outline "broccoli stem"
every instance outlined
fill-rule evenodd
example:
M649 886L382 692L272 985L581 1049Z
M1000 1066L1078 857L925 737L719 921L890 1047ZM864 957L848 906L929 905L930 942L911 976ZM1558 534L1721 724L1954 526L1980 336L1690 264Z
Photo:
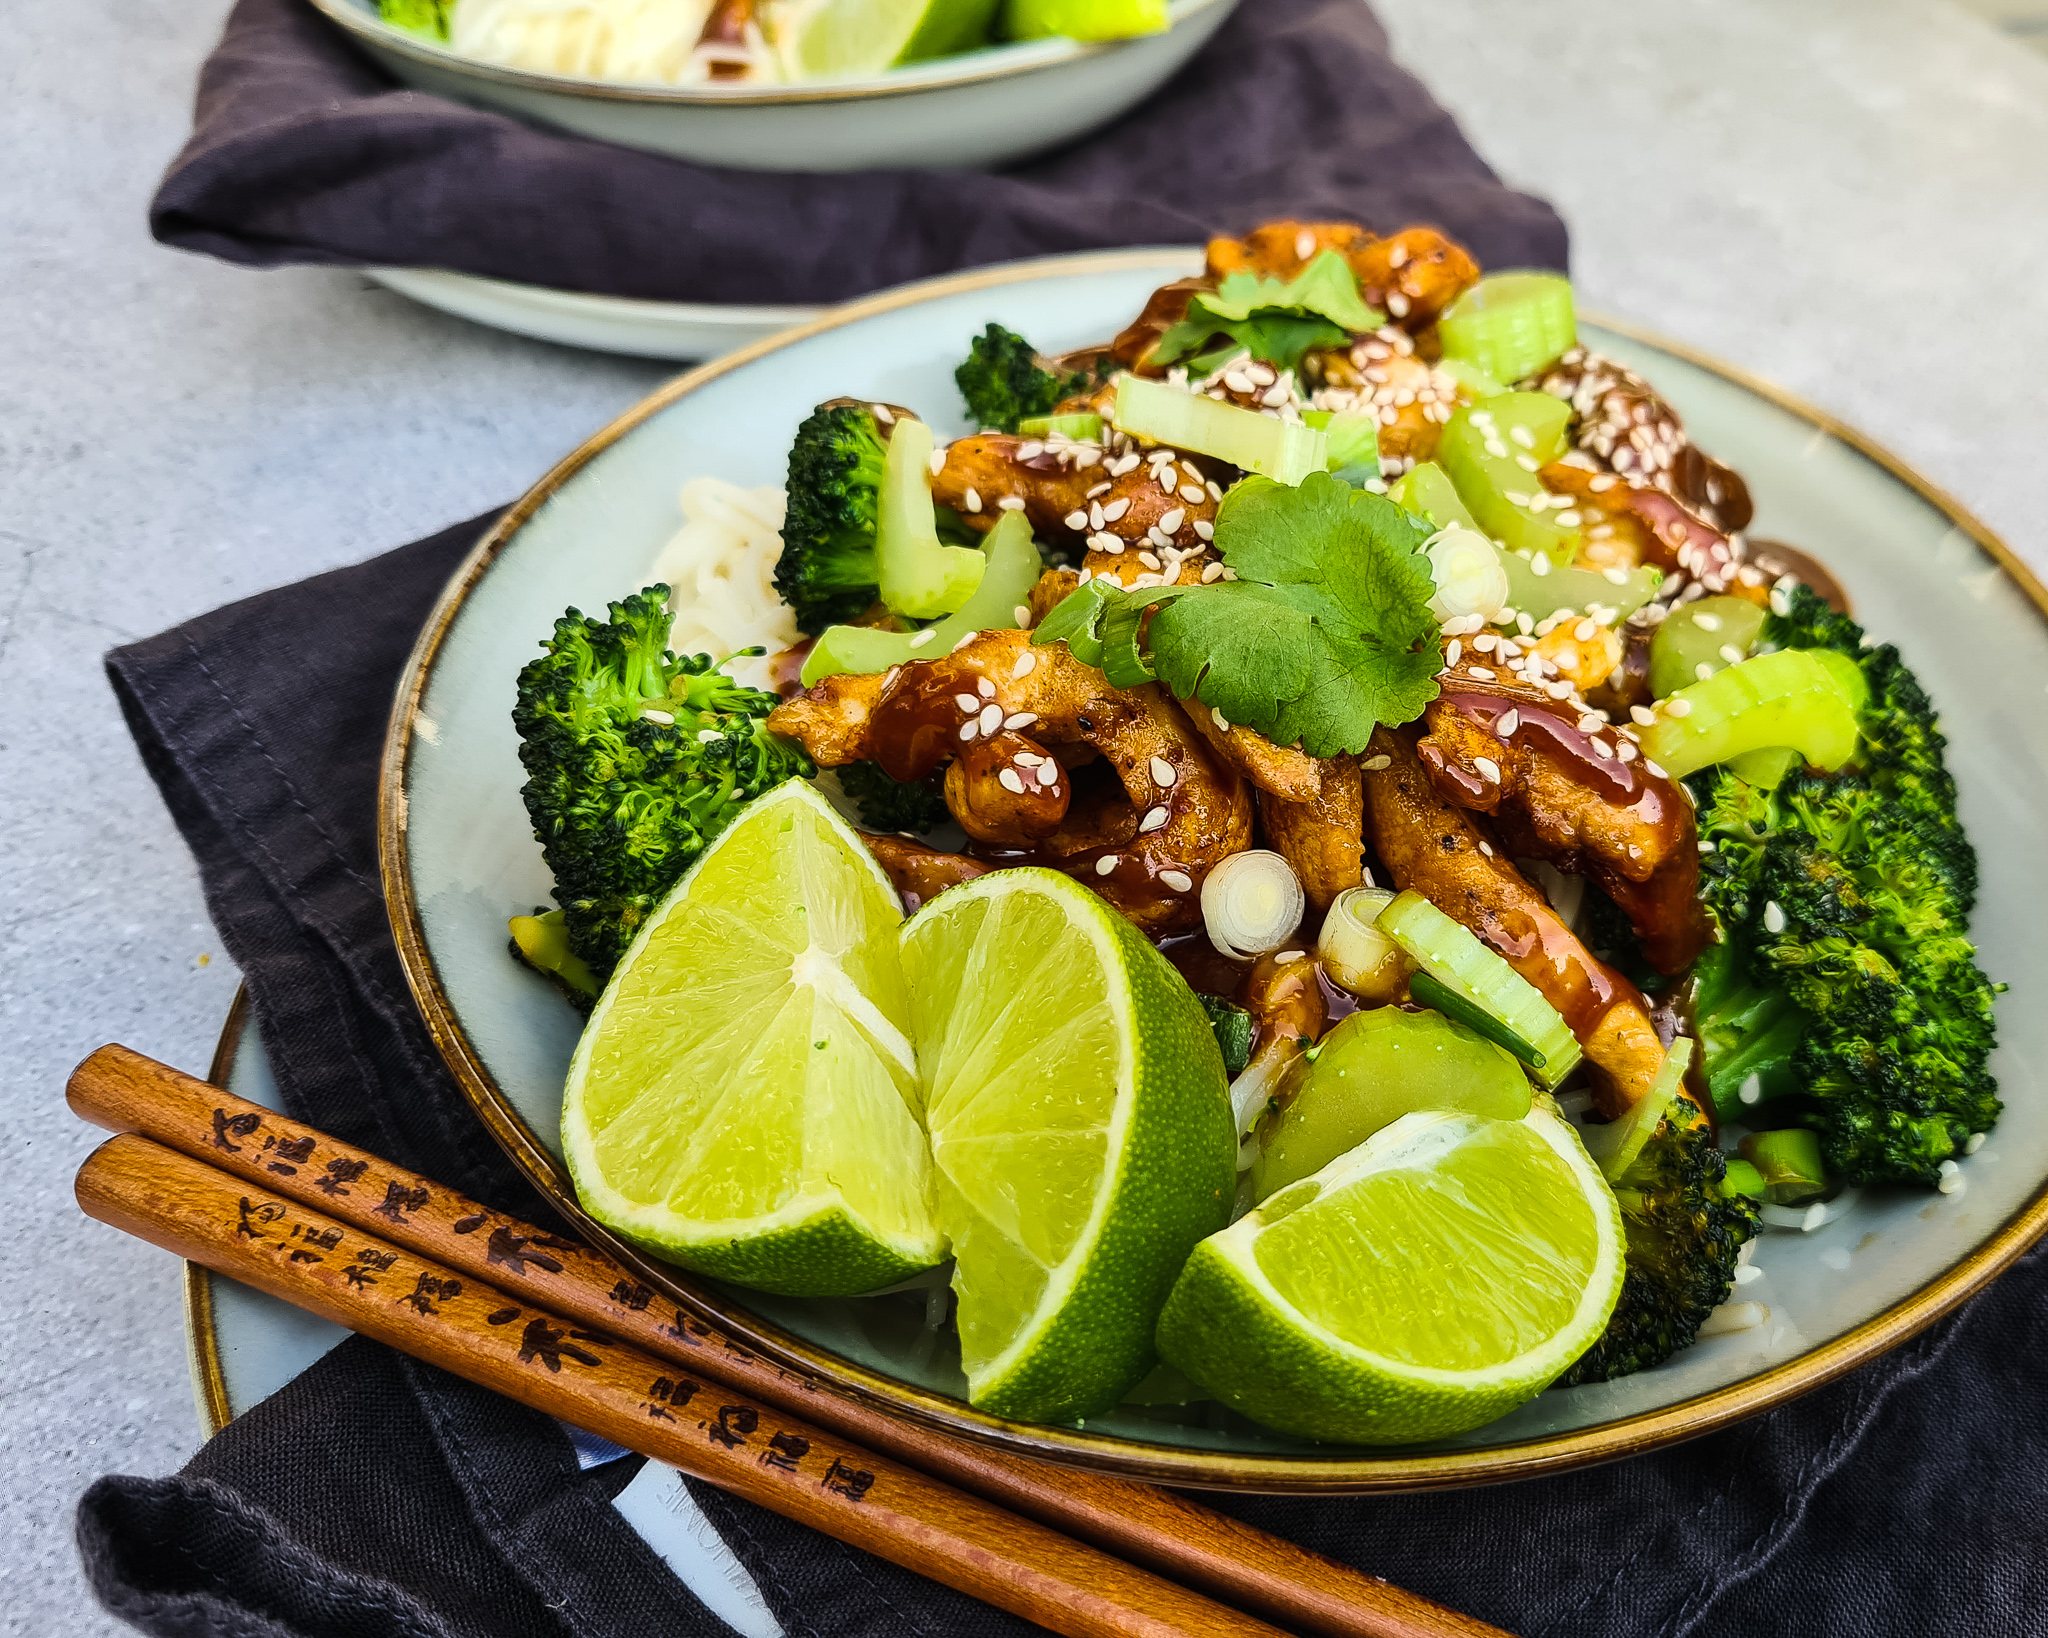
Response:
M1766 1198L1774 1204L1793 1205L1824 1193L1830 1187L1823 1160L1819 1135L1800 1127L1752 1134L1743 1138L1738 1146L1740 1154L1754 1166L1763 1179Z

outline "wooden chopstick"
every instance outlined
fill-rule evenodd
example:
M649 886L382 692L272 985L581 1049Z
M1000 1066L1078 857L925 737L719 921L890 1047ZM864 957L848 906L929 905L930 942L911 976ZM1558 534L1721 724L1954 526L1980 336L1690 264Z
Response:
M67 1100L80 1117L114 1131L138 1133L259 1187L270 1202L287 1198L508 1294L629 1344L691 1374L831 1430L833 1434L1299 1633L1369 1638L1505 1638L1497 1629L1153 1486L1049 1465L925 1429L852 1397L819 1391L816 1381L776 1365L666 1305L631 1273L590 1248L495 1212L419 1176L119 1045L88 1056L69 1080Z

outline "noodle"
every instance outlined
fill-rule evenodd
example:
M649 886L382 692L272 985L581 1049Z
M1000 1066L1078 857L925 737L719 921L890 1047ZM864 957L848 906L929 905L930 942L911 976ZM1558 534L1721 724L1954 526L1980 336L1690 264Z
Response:
M737 681L772 690L772 656L801 640L793 615L772 582L782 545L783 491L775 487L745 489L708 475L684 483L678 497L685 521L657 558L651 574L671 586L670 607L677 617L669 643L676 654L708 653L721 659L744 647L761 646L767 655L722 667Z
M677 85L701 82L708 78L711 55L729 61L735 54L731 45L700 54L696 46L713 0L460 0L452 9L449 45L460 54L508 66L592 79ZM773 79L772 56L750 31L749 80Z

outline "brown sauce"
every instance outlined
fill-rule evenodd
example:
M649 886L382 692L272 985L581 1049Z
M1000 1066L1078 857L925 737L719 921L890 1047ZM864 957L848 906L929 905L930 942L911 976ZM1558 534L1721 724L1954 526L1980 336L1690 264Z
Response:
M1748 559L1751 564L1774 579L1787 572L1809 587L1837 612L1854 615L1845 590L1827 567L1806 552L1776 540L1753 538L1748 541Z
M887 685L871 714L868 736L872 758L893 778L908 783L926 778L960 746L959 730L972 714L961 707L955 696L973 693L972 676L962 667L905 666Z

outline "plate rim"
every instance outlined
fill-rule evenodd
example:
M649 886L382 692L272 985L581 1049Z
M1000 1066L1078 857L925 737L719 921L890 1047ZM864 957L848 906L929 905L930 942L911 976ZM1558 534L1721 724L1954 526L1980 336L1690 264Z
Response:
M703 386L761 357L814 335L931 299L1047 276L1151 268L1182 271L1198 249L1161 247L1033 258L920 281L867 297L683 373L605 426L556 463L486 532L451 578L414 645L394 698L380 766L378 831L381 879L400 961L431 1036L464 1095L494 1138L541 1192L607 1253L696 1313L777 1362L816 1377L822 1390L852 1395L939 1430L1041 1460L1191 1488L1276 1493L1390 1493L1511 1482L1633 1456L1712 1433L1825 1385L1901 1344L1962 1304L2048 1232L2048 1180L1968 1254L1878 1314L1813 1349L1740 1381L1626 1418L1483 1449L1364 1456L1247 1454L1166 1445L993 1417L930 1390L887 1376L797 1337L696 1285L686 1273L646 1256L582 1212L562 1164L537 1141L489 1075L443 989L412 891L405 784L413 744L412 723L444 640L467 597L519 530L575 473L641 423ZM2048 623L2048 587L1976 516L1885 448L1831 414L1759 376L1642 326L1586 312L1585 322L1661 350L1740 386L1841 441L1912 490L1988 554Z
M533 92L600 101L697 108L781 106L889 99L952 90L1045 71L1130 48L1159 38L1218 7L1232 8L1240 0L1172 0L1168 29L1159 34L1096 43L1061 39L1002 42L984 49L990 55L1007 59L949 71L932 65L959 62L980 55L972 51L910 65L865 79L767 87L716 84L677 86L599 80L484 62L400 28L346 0L310 0L310 4L335 26L370 45L448 73Z
M212 1281L215 1276L203 1265L186 1259L181 1265L180 1297L189 1377L203 1438L211 1440L234 1419L235 1414L227 1387ZM205 1078L216 1087L227 1086L244 1034L251 1020L251 1002L246 982L240 982L218 1033Z

